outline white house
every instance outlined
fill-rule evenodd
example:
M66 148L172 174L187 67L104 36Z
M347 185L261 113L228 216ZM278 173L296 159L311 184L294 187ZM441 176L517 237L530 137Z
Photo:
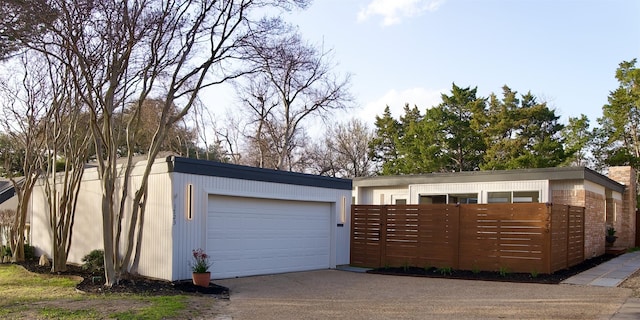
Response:
M212 258L212 279L330 268L349 263L349 244L350 210L352 184L349 180L256 168L172 156L155 161L149 181L149 189L140 254L139 273L144 276L172 281L191 278L190 263L192 249L203 248ZM82 257L94 249L102 249L102 231L100 207L101 191L96 169L90 168L85 171L76 213L69 259L69 263L81 263ZM51 232L49 228L43 188L39 185L34 192L31 205L31 223L32 243L40 253L50 254ZM138 185L145 162L138 162L134 171L132 185Z

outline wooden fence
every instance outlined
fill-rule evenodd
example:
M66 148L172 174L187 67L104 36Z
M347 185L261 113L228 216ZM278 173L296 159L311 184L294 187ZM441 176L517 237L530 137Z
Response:
M454 269L495 271L549 273L576 265L584 260L584 208L561 205L526 203L527 204L407 205L353 205L351 215L352 222L351 245L351 265L366 267L402 266L433 267L450 267Z

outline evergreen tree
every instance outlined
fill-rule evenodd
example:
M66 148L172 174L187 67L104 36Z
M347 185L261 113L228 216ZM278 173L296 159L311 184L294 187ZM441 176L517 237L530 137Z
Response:
M503 99L498 99L495 94L491 95L486 119L487 123L484 131L485 141L487 148L481 169L485 170L495 170L552 167L557 166L565 162L568 156L564 151L563 142L560 133L564 126L558 122L559 116L556 115L554 110L548 108L546 103L538 103L535 97L530 93L521 96L521 100L517 98L517 92L512 90L508 86L503 86Z
M603 108L603 117L597 120L601 126L597 133L600 150L595 153L602 162L599 166L608 165L630 165L638 169L640 165L640 69L635 68L636 59L621 62L616 72L616 78L619 82L619 88L609 93L608 102Z
M440 112L432 112L433 115L438 115L439 119L434 121L440 122L441 130L437 133L438 142L442 148L444 160L442 171L470 171L477 170L481 162L485 147L485 143L477 130L473 128L472 123L477 114L484 113L485 105L485 100L476 96L477 92L477 87L472 89L469 87L465 88L457 87L454 82L451 91L451 95L442 94L442 103L434 109L440 110Z
M396 147L396 143L398 139L398 135L400 128L400 123L392 117L389 106L386 106L382 117L376 115L375 128L375 134L369 145L370 158L378 165L376 170L378 174L395 174L399 173L395 169L398 158L398 153Z
M568 119L568 123L564 128L561 134L565 144L564 148L568 156L567 160L565 162L566 165L575 166L589 166L588 150L592 147L594 139L594 131L589 130L590 124L589 120L586 115L582 114L578 117L571 117Z

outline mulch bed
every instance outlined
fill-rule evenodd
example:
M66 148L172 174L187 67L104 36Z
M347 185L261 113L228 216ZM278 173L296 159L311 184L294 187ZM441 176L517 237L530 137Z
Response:
M76 276L83 278L83 281L76 286L76 289L82 292L93 294L124 293L158 295L174 295L185 294L208 295L221 299L229 299L229 292L228 288L211 283L208 288L193 285L192 281L177 281L173 282L151 279L137 276L126 279L120 281L120 283L109 288L104 286L104 275L101 273L93 273L83 269L79 266L71 265L67 265L67 271L55 273L59 275ZM50 267L39 266L37 261L26 261L19 264L29 271L42 274L52 274Z
M560 270L552 274L541 274L533 275L529 273L490 272L486 271L454 270L450 270L434 268L398 267L380 268L368 271L368 273L391 275L456 279L494 281L551 284L557 284L574 275L592 268L615 257L615 255L607 254L592 258L568 269Z

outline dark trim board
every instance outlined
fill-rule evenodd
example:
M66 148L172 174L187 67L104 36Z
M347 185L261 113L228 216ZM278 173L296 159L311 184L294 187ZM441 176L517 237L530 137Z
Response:
M0 204L1 204L10 199L15 195L14 187L12 186L4 190L0 193Z
M591 181L598 184L621 193L624 191L625 186L586 167L558 167L554 168L521 169L509 170L475 171L464 172L417 174L413 175L378 176L376 177L356 178L353 181L353 186L359 187L407 186L411 184L459 183L486 182L513 181L542 180L556 181L559 180L584 180Z
M277 183L345 190L352 190L352 181L348 179L344 179L291 172L237 165L204 160L194 159L171 156L166 158L169 165L169 172L192 174L208 176Z

